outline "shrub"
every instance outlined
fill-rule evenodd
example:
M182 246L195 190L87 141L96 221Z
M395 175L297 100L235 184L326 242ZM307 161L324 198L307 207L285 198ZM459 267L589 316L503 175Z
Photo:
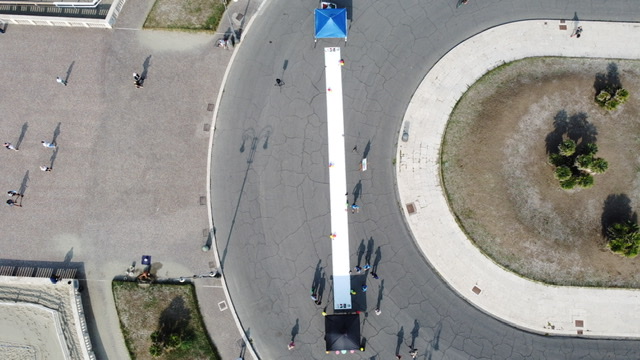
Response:
M605 160L601 158L595 158L592 163L590 169L593 173L600 174L605 172L608 168L608 162Z
M625 103L628 99L630 95L628 91L625 89L620 89L616 92L615 99L621 104Z
M560 185L562 189L569 190L573 189L576 185L577 182L575 177L571 177L568 179L560 182Z
M604 106L608 100L610 100L612 96L611 95L610 93L605 90L602 90L596 97L596 102L601 105L599 106Z
M610 100L605 103L604 108L608 110L615 110L620 104L620 102L614 98Z
M594 183L594 179L592 175L588 174L583 174L577 179L576 183L581 187L586 188L590 188L592 187Z
M163 349L161 345L154 343L149 348L149 352L153 357L157 357L161 355L163 351Z
M575 141L571 140L572 139L567 139L562 142L558 147L559 151L559 154L563 156L570 156L574 154L576 150L577 147Z
M589 154L584 154L586 155L581 155L577 156L575 162L575 166L580 170L588 170L591 166L593 162L593 156Z
M572 175L571 169L567 166L563 165L558 167L557 167L555 171L555 178L559 180L560 181L564 181L570 178Z
M627 221L623 223L615 223L607 229L607 234L609 241L608 246L612 252L631 258L637 256L640 249L640 235L638 225L636 222L631 221Z

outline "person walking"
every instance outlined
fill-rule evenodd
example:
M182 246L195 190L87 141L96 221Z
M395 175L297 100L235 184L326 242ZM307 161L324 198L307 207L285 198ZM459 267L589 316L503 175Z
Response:
M15 146L10 143L6 142L4 143L4 147L10 150L19 151Z
M371 272L371 276L375 279L379 279L379 275L378 277L377 273L373 272Z
M374 311L377 316L379 316L381 314L381 310L378 308L377 307Z
M11 190L7 192L7 194L12 197L23 197L23 195L15 191Z
M281 79L277 78L275 80L276 83L275 86L279 86L280 87L284 85L285 84Z
M134 80L134 84L136 88L143 88L143 87L142 83L144 79L138 74L134 72L133 75Z
M360 206L356 205L357 204L352 204L351 206L352 212L351 210L352 214L355 213L359 213L360 209Z
M10 199L6 201L7 205L11 206L11 207L15 206L22 207L22 205L18 204L15 200L11 199Z
M410 355L412 359L416 359L418 354L418 350L413 348L411 348L409 354Z
M362 268L359 266L355 266L354 270L355 270L356 273L360 274L362 272Z
M65 86L67 86L67 81L59 77L56 77L56 79L57 83L61 84Z
M291 341L288 345L288 350L293 350L295 348L295 344L293 340L292 343Z
M51 172L53 169L50 167L43 165L40 166L40 170L41 170L45 172Z
M44 147L49 148L55 148L58 146L54 143L50 143L43 140L42 142L41 140L41 143Z
M365 292L367 291L368 287L365 282L364 284L363 282L361 289L362 287L362 291Z

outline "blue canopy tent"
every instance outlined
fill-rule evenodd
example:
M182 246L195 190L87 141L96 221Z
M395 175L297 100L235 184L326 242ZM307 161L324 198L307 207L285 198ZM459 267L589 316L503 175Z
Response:
M346 9L342 8L343 9L326 8L328 9L315 9L315 42L319 38L344 38L347 42L347 14Z

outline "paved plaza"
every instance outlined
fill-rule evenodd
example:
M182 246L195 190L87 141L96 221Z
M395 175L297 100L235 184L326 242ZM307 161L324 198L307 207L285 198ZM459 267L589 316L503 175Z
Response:
M239 1L234 6L256 18L237 49L226 51L214 46L219 35L139 30L153 0L129 0L113 30L11 26L0 36L3 90L0 141L15 144L20 151L4 150L4 189L24 192L21 207L3 207L2 261L46 262L52 264L82 264L79 274L94 351L99 359L128 359L111 293L111 281L142 255L151 255L158 277L167 278L205 274L218 265L215 253L200 250L208 242L207 175L211 175L211 203L216 247L225 280L205 278L195 280L205 322L224 359L234 359L244 352L232 312L233 308L261 359L325 359L323 309L332 307L328 172L323 47L342 47L346 153L348 197L362 207L358 214L349 214L352 266L370 263L380 278L354 273L354 289L366 283L369 289L353 296L354 309L361 310L364 351L351 357L365 359L386 359L415 347L423 359L518 359L629 358L638 345L632 341L546 336L521 330L520 318L500 320L469 304L456 284L468 289L473 277L450 278L433 257L453 245L431 241L435 233L420 233L420 227L449 229L450 222L441 221L440 212L417 223L417 215L404 218L405 203L418 201L418 215L426 213L433 199L403 186L425 184L438 188L428 173L397 179L412 159L418 172L436 163L436 158L423 158L418 143L418 158L401 158L395 151L407 107L436 106L441 99L413 97L424 78L449 84L429 70L455 46L471 38L465 46L480 46L491 55L497 53L471 37L487 29L527 18L632 21L638 10L630 1L590 2L472 1L456 10L455 2L388 1L366 4L347 2L350 30L348 46L341 39L313 41L313 4ZM507 34L493 31L493 44L512 43L510 58L527 48L526 38L541 46L552 40L537 21L511 25ZM446 69L472 69L471 74L482 74L496 59L478 64L473 49ZM481 306L506 306L495 298L483 272ZM323 302L319 307L309 297L309 289L318 284ZM457 97L468 83L461 76L448 96ZM133 87L132 72L145 75L144 89ZM598 45L585 25L584 44ZM423 136L413 123L411 142ZM431 114L425 113L423 131L429 131ZM358 169L362 158L368 158L368 171ZM42 147L41 141L57 143L56 149ZM285 86L273 86L276 78L284 79ZM214 129L211 159L206 159ZM67 87L56 82L56 76L67 80ZM50 173L39 170L42 165L54 168ZM220 303L235 307L220 312ZM449 82L456 75L443 71ZM296 349L286 350L292 339Z

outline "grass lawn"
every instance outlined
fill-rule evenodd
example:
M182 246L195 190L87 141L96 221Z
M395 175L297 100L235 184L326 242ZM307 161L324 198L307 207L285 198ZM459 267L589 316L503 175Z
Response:
M221 359L216 349L208 337L203 321L199 312L194 288L192 284L182 285L154 284L142 288L135 282L113 281L112 288L121 327L131 359ZM152 356L151 352L155 352L156 356Z
M225 7L222 0L156 0L156 1L144 24L144 28L167 29L195 30L216 31L224 13Z

